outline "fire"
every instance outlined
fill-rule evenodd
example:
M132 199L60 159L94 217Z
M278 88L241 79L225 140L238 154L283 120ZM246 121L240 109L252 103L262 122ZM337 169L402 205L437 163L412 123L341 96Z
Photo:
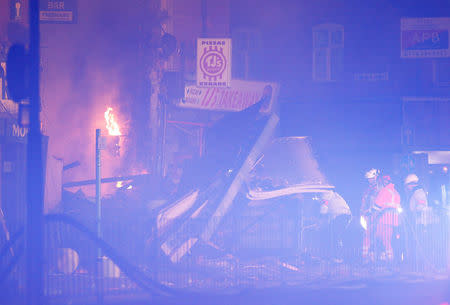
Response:
M125 182L123 181L118 181L116 184L116 188L123 188L125 186ZM134 187L130 184L125 188L128 190L132 189Z
M122 188L124 185L123 181L118 181L116 184L116 188Z
M113 108L109 107L108 107L104 114L104 115L106 122L106 127L108 130L109 135L111 135L116 136L121 135L120 129L118 124L113 113L112 114Z

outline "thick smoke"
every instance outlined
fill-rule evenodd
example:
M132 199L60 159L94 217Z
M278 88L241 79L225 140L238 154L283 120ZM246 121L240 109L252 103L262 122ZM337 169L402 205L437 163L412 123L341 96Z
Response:
M65 164L78 161L82 164L78 167L68 170L64 176L65 181L74 181L95 178L95 129L102 128L102 134L106 134L105 123L103 115L108 106L112 106L126 137L122 139L121 158L113 157L104 151L102 176L127 175L138 169L145 169L148 164L144 156L149 147L148 129L150 86L148 77L152 62L155 46L152 42L158 37L151 32L158 33L158 21L154 4L151 0L133 1L132 5L127 1L85 0L78 0L78 17L75 24L41 24L41 53L43 70L41 76L42 111L45 134L49 136L49 154L63 159Z

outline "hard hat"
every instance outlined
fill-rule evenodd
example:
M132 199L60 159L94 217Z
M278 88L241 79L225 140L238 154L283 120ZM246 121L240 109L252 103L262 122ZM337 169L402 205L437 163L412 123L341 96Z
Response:
M365 173L365 178L369 179L374 178L376 178L378 176L379 172L379 170L373 168L371 169Z
M404 182L405 186L407 184L413 183L417 183L419 180L418 176L415 174L410 174L405 178Z

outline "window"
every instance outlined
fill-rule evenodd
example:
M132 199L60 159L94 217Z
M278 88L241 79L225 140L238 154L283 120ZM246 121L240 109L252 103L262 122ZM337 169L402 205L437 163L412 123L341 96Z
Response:
M344 41L344 28L342 25L334 24L321 24L313 28L313 80L318 81L335 81L340 79L343 69Z
M246 79L252 78L251 77L254 69L254 65L252 65L254 58L257 54L256 52L261 46L261 40L260 33L258 30L250 28L241 28L234 31L232 35L233 43L232 53L233 68L232 70L233 78Z
M433 69L434 75L433 79L436 86L439 87L450 87L450 59L437 59L433 61Z

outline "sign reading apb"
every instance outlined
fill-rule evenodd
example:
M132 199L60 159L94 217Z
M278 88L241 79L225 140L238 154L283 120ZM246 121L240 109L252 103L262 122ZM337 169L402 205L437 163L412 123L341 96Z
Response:
M76 0L40 0L40 23L75 23L77 14L77 4Z
M450 57L450 46L449 42L450 22L450 18L401 18L401 57L408 58L441 57Z
M201 87L229 87L231 79L231 39L227 38L218 39L202 38L197 39L197 85Z

